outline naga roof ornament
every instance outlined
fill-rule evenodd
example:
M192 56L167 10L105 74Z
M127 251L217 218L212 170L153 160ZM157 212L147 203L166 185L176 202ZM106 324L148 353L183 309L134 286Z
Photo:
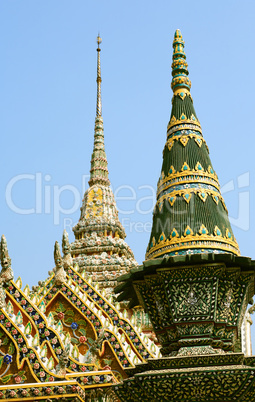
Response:
M2 269L0 273L0 282L3 283L7 283L14 278L13 271L11 265L11 259L8 251L6 238L3 234L1 238L0 249L0 253L1 263Z
M61 285L65 282L66 276L66 275L63 264L63 260L61 254L59 243L56 240L54 248L54 258L56 266L55 269L55 274L54 283L56 286L60 286Z
M71 265L72 265L71 249L71 247L69 241L68 234L66 230L64 230L62 238L62 244L63 260L63 264L65 269L66 269Z
M207 145L203 136L201 126L196 114L190 92L191 82L189 78L188 66L184 49L184 42L180 30L176 30L173 43L172 81L171 85L173 92L171 115L167 130L167 139L163 153L163 160L162 169L157 188L157 200L154 210L152 231L145 259L152 259L168 255L179 255L203 253L231 253L235 255L240 254L238 245L236 241L229 221L227 208L221 194L218 178L212 166Z
M6 239L4 235L2 235L1 240L1 253L0 251L1 262L2 268L6 268L6 267L11 265L11 257L10 259L8 250L7 246L7 242Z
M70 251L70 246L68 234L66 230L63 231L62 242L62 250L64 255L68 254Z

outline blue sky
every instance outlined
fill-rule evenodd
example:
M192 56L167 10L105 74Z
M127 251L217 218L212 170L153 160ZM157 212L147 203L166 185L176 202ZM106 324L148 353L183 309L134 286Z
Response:
M102 1L90 2L82 0L40 1L14 0L0 2L0 48L1 56L0 127L1 133L0 232L6 235L15 275L23 277L23 284L32 285L45 278L54 265L53 250L55 240L61 241L63 229L67 228L71 242L73 238L70 228L79 218L79 208L83 183L89 173L93 139L96 96L96 37L99 30L103 39L101 56L102 66L102 91L106 149L112 186L116 196L122 222L127 232L127 241L133 250L138 263L142 263L149 238L153 197L162 164L162 154L171 107L171 63L173 34L178 27L182 31L192 84L191 90L196 111L201 123L214 168L218 174L234 231L243 255L255 258L255 208L254 125L252 120L254 107L253 80L255 25L255 3L251 1L185 1L180 2L166 1ZM73 210L73 212L59 213L59 204L63 210Z

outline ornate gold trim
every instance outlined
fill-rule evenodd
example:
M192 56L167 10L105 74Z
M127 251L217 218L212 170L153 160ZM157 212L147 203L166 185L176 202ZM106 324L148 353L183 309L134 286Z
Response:
M136 334L136 336L140 341L145 349L151 357L156 357L145 344L141 338L139 334L134 328L134 326L123 317L120 317L119 312L114 306L113 304L110 304L111 308L120 319L126 321ZM103 310L101 305L96 302L84 289L79 286L79 291L86 295L90 301L94 303L98 310L102 310L108 319L110 323L114 326L112 318L108 315L107 311ZM109 304L109 301L105 298L97 291L93 285L87 282L78 272L71 268L75 274L79 277L97 294L105 301L105 303ZM86 315L81 312L78 307L69 300L64 293L63 294L60 288L59 290L50 301L50 303L53 301L55 296L60 293L72 307L76 309L80 314L86 317ZM122 344L114 332L111 331L111 329L107 328L107 331L115 337L120 344L127 360L132 367L134 364L129 358ZM83 304L84 300L66 283L65 282L65 287L69 289ZM97 313L88 306L87 305L87 309L91 311L97 318L97 319L101 324L103 328L104 326L100 318ZM112 350L118 362L123 369L125 369L122 364L115 352L111 344L108 341L108 344ZM134 353L138 356L140 360L144 362L146 360L136 348ZM131 347L134 347L132 341L129 337L127 333L120 327L118 328L129 338L131 343ZM97 337L97 332L96 332L93 324L91 322L92 329ZM49 294L51 290L51 286L47 293L43 296L42 301L45 296ZM78 364L70 355L69 359ZM70 277L74 283L74 281L69 275L66 281L67 282ZM54 284L51 285L54 287Z
M184 163L181 169L182 172L186 172L186 171L190 170L190 168L187 163L188 162L184 162Z
M212 196L212 197L215 203L216 202L214 197L216 196L220 199L225 210L228 212L223 198L220 193L217 192L212 190L197 188L189 188L187 189L182 189L173 191L170 193L165 194L160 197L159 198L156 203L155 207L158 206L161 212L161 210L163 206L163 201L169 199L178 195L178 196L182 196L187 203L189 203L192 194L197 194L203 202L205 202L208 195ZM204 198L201 193L205 193L206 195ZM175 201L176 200L172 200L173 205ZM186 195L190 195L187 198Z
M177 131L188 130L197 131L201 133L202 136L202 130L201 126L194 124L194 126L191 125L194 123L186 123L179 125L181 126L176 126L170 127L170 123L169 122L167 129L167 136L168 136Z
M219 184L217 175L215 173L211 174L206 171L201 171L192 170L181 172L176 172L173 166L171 166L170 169L173 169L173 172L161 179L158 183L158 188L157 195L162 191L167 189L172 186L177 185L188 183L190 183L191 180L184 180L175 182L170 184L166 187L163 189L159 191L159 187L160 187L170 181L172 182L174 180L181 177L182 179L183 177L196 176L203 177L208 179L215 180L215 183L212 184L210 181L207 183L203 180L199 178L196 179L192 178L192 183L193 182L201 182L201 184L207 184L211 185L215 187L220 191L220 186ZM208 169L208 171L210 167L209 165Z
M172 127L176 125L182 124L186 124L188 123L196 125L201 128L201 126L199 120L192 114L190 119L189 120L185 114L182 114L181 117L181 119L176 119L175 115L174 117L173 115L168 125L167 130L168 130Z
M174 93L172 99L172 104L175 96L179 96L183 101L187 95L188 96L191 98L193 104L193 99L191 95L190 90L184 87L182 88L176 88L174 91ZM183 61L175 60L172 65L172 68L174 63L175 67L178 65L183 65L184 63ZM187 62L185 62L185 65L188 66Z
M210 248L223 250L228 252L230 251L237 255L240 255L238 244L234 241L224 237L220 236L206 235L202 235L196 234L194 235L182 236L176 239L169 239L164 242L160 242L149 250L146 254L146 259L150 259L153 254L153 259L167 252L171 252L178 251L185 249L191 249L198 248L205 249ZM209 244L198 244L202 242L209 242ZM164 249L168 248L168 250Z
M187 133L189 134L183 134L175 135L167 139L167 141L165 145L166 146L168 147L169 151L171 150L174 144L174 141L180 141L184 147L188 144L189 139L194 139L197 145L201 148L202 144L204 143L208 151L208 147L206 142L204 138L201 136L197 134L191 133Z

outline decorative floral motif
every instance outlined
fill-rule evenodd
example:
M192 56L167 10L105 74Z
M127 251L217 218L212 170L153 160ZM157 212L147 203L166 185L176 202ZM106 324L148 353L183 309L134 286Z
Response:
M4 356L4 361L7 365L8 364L12 363L12 356L7 354Z
M72 322L71 327L74 331L75 330L78 328L78 324L76 322Z

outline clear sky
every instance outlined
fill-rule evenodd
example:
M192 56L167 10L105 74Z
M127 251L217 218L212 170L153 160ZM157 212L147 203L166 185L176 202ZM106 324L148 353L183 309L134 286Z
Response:
M126 230L127 240L140 264L143 260L148 241L157 180L161 169L162 155L171 106L171 63L173 34L178 27L182 31L192 84L191 90L196 111L202 125L203 133L209 147L213 166L219 177L234 232L243 255L255 258L255 205L254 126L253 121L255 101L253 86L254 75L255 1L168 1L131 0L127 2L116 1L54 0L1 0L0 5L0 75L1 79L0 94L1 169L0 192L0 232L6 235L15 277L21 276L24 284L32 285L46 278L48 270L54 266L53 249L55 240L61 241L63 229L67 229L71 242L73 238L71 228L79 218L79 209L89 171L93 140L96 97L96 37L99 31L103 39L101 57L103 110L106 149L112 186L116 196L120 219Z

